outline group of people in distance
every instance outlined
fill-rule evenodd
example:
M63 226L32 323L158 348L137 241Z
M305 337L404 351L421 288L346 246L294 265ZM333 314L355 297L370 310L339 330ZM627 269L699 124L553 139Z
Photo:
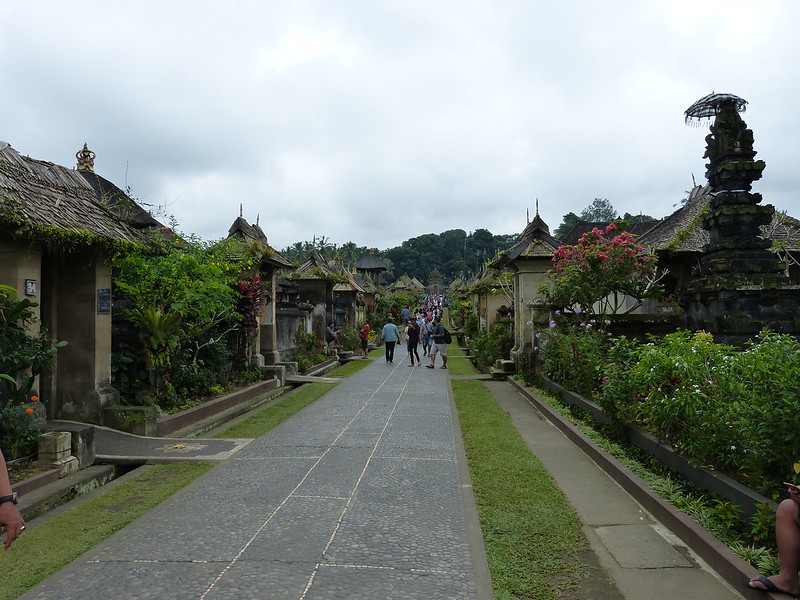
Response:
M402 312L402 330L395 322L395 317L392 313L387 317L387 321L382 329L380 337L385 346L385 359L387 364L392 364L394 359L394 353L397 343L405 339L408 354L410 361L409 367L419 366L422 362L417 347L422 343L423 349L423 356L430 356L430 364L425 366L431 369L435 368L436 356L441 354L442 360L441 369L447 369L447 354L446 329L441 321L441 310L426 312L419 311L415 314L411 313L409 307L403 307Z

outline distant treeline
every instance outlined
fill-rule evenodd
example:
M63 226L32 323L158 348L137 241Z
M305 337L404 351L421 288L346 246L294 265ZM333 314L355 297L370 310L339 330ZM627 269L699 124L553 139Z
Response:
M425 234L405 241L399 246L385 250L378 250L377 253L390 269L384 276L384 283L390 283L405 274L426 284L432 272L436 269L446 284L457 277L468 278L478 271L486 261L491 259L499 252L507 249L514 243L518 234L495 235L485 229L478 229L470 233L460 229L455 229L436 234ZM369 248L350 242L337 246L324 237L304 242L297 242L280 252L298 265L308 258L310 252L315 249L331 262L338 256L344 266L351 270L358 260L369 253Z

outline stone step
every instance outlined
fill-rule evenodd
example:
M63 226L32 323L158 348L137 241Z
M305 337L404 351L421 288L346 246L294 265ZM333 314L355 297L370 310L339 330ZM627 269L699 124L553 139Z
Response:
M509 374L509 373L503 370L494 367L490 367L489 371L493 379L500 380L506 380Z
M514 361L510 360L499 359L495 363L495 368L504 372L508 374L512 374L516 372L516 365Z

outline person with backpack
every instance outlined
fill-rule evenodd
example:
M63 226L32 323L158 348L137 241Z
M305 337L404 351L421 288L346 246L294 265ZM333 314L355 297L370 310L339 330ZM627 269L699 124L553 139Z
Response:
M432 340L432 346L430 351L431 363L425 367L431 369L435 368L436 356L437 354L441 354L443 363L440 369L447 369L447 344L446 340L448 333L441 321L440 317L437 316L434 320L434 327L430 337Z

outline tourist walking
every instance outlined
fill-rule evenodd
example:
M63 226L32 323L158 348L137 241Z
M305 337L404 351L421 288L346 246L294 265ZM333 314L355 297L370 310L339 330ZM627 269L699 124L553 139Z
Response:
M430 337L432 338L432 346L430 352L431 363L425 367L432 369L435 368L436 356L437 354L441 354L443 363L440 369L447 369L446 330L439 317L435 317L433 330Z
M381 338L385 345L385 355L386 363L389 364L393 363L394 353L395 346L400 337L400 332L397 326L394 324L392 316L389 316L386 323L382 329L381 334Z
M423 309L419 309L414 316L414 319L417 325L419 332L419 341L421 345L423 341L423 336L424 316L422 310ZM423 352L425 350L423 344Z
M431 334L433 330L433 325L432 320L430 314L427 314L424 319L423 323L421 326L423 353L424 357L429 355L432 343Z
M405 329L407 346L407 350L409 355L410 361L409 367L415 367L414 360L416 355L417 367L421 362L417 348L419 344L420 332L419 327L414 319L409 318Z

